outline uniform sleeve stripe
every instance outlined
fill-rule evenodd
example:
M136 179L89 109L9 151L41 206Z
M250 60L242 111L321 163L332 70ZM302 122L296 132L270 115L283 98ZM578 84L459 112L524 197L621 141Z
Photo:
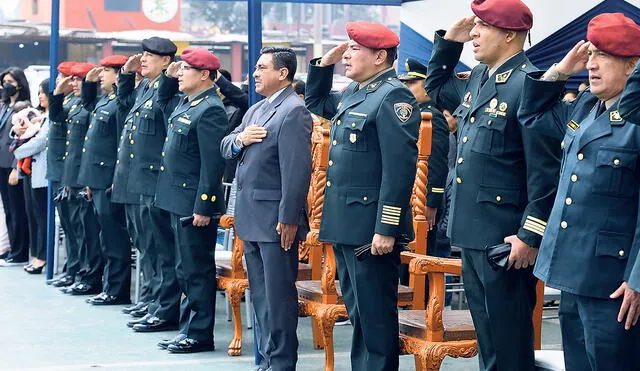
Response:
M383 217L382 216L381 221L384 222L391 224L399 224L399 218L397 219Z
M397 216L393 216L383 215L382 214L381 219L395 220L399 221L400 219L401 218Z
M545 232L541 232L539 231L534 229L527 226L524 226L523 229L527 230L541 236L543 236L543 233Z
M532 216L527 216L527 220L537 223L542 224L540 225L546 226L547 224L548 223L540 219L536 218Z
M397 226L399 225L399 222L394 222L383 220L381 220L381 223L386 224Z
M523 227L523 229L528 230L535 233L540 235L541 236L544 234L545 230L546 229L527 223L525 223Z
M401 214L401 212L399 211L393 211L383 210L382 213L383 215L396 216L400 216Z
M524 225L528 225L532 227L534 227L540 229L544 231L546 228L546 227L541 225L537 223L534 223L529 221L525 221Z
M400 207L396 207L387 205L383 205L383 210L396 211L400 212L403 209Z
M443 188L438 188L432 187L431 190L431 192L436 193L444 193L445 189Z

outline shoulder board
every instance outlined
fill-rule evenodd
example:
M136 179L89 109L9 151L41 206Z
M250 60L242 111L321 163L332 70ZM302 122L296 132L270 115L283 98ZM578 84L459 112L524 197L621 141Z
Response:
M206 98L202 98L195 100L191 102L190 106L192 107L196 106L204 100Z
M496 83L499 84L506 83L511 75L513 71L513 69L508 70L508 71L498 74L495 79Z

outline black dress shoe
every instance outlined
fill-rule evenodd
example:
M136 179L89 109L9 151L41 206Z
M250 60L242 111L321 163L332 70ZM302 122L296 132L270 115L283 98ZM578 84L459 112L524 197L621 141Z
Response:
M213 341L202 341L194 339L188 338L184 339L168 346L167 349L170 353L192 353L208 351L214 351L215 347Z
M81 283L71 289L71 295L79 296L80 295L91 295L100 293L100 289L89 284L83 283Z
M158 347L162 349L166 349L171 345L179 342L187 338L186 334L181 333L172 339L165 339L157 343Z
M66 287L70 286L74 284L74 277L73 277L66 275L62 277L51 283L52 286L57 287Z
M24 269L27 273L32 274L41 274L45 265L43 265L38 267L32 266L34 265L30 265L24 268Z
M113 305L117 305L130 304L131 302L129 297L120 297L109 295L105 293L102 293L90 299L87 302L93 305L100 306Z
M126 307L122 309L122 312L126 314L130 314L133 310L134 311L141 309L143 307L147 306L147 303L143 302L139 302L134 305Z
M132 327L134 331L139 332L151 332L170 331L174 331L178 329L178 324L175 322L164 320L158 317L152 315L142 323L137 323Z
M127 324L126 325L131 328L132 328L137 324L145 323L147 319L148 319L154 316L151 314L147 314L141 318L127 322Z
M137 310L133 311L129 313L132 317L136 318L140 318L146 316L144 315L148 314L148 305L145 305L145 306Z
M67 294L71 294L73 289L79 285L81 284L78 282L74 282L74 283L68 286L60 288L60 291Z

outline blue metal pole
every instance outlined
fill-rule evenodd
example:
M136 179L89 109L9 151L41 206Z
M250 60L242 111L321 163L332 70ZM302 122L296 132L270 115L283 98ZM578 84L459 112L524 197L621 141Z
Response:
M51 19L50 50L50 72L49 91L53 91L55 87L55 80L57 73L57 68L59 56L58 54L59 36L59 16L60 0L52 0ZM58 262L54 262L55 236L55 206L53 200L53 188L50 180L48 185L47 232L47 246L46 259L48 263L46 267L46 279L53 278L54 266Z
M250 106L258 102L262 97L255 92L255 81L253 77L253 72L259 56L259 52L262 45L262 0L248 0L248 62L249 90L249 104ZM254 360L256 365L260 364L262 360L258 345L260 334L260 329L254 316Z

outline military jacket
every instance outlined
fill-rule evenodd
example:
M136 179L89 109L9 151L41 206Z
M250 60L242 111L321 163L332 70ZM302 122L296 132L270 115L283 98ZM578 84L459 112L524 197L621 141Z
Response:
M320 239L324 241L352 245L362 245L370 242L375 233L407 240L413 239L413 231L410 206L410 198L415 177L417 156L417 139L420 120L420 110L410 90L396 78L395 70L386 71L362 88L355 82L351 84L341 93L331 93L333 67L318 67L315 60L310 64L305 101L308 109L319 116L332 119L329 155L322 220L320 230Z
M559 98L564 88L564 82L548 82L536 80L540 73L529 76L524 86L523 102L519 114L525 126L562 138L563 156L558 191L538 256L534 273L549 286L580 295L607 299L624 281L628 281L630 286L640 291L640 265L638 261L638 252L640 245L640 228L638 221L640 178L640 165L637 157L640 152L640 128L624 120L614 106L597 116L599 100L587 90L579 95L573 103L560 102Z
M97 100L97 82L84 82L82 89L82 98L84 106L91 111L89 124L84 143L85 153L82 157L78 182L96 189L105 189L111 187L116 163L118 140L122 129L126 113L118 103L115 92L105 94Z
M162 109L157 103L157 91L160 81L151 82L145 78L140 83L138 89L133 90L134 74L121 74L119 82L118 95L122 100L129 99L132 95L136 96L134 104L126 117L125 122L131 125L130 171L128 187L129 192L137 193L151 196L155 194L157 180L162 158L161 154L166 136L166 121Z
M626 120L638 125L640 125L640 63L638 63L629 77L622 95L619 101L618 108L620 115Z
M64 157L64 167L61 181L62 185L68 186L76 188L85 186L77 182L80 168L81 159L86 150L83 145L85 136L88 129L89 113L80 99L76 104L73 104L67 114L63 109L63 94L53 95L50 105L50 118L55 122L66 121L66 147Z
M448 125L444 116L440 111L429 102L419 103L420 111L432 113L432 137L431 152L428 159L428 163L427 206L433 208L441 208L443 205L442 199L444 194L448 170L447 158L449 150L449 130Z
M462 53L463 44L443 39L444 31L437 31L435 38L434 51L428 67L430 74L426 81L426 90L437 106L451 110L458 118L458 145L448 231L452 246L475 249L483 249L503 242L505 237L515 235L530 246L538 247L545 229L556 191L561 154L559 141L546 135L522 129L517 114L525 73L536 70L522 51L508 60L481 86L482 77L488 69L488 65L480 64L473 69L469 79L460 79L452 72Z
M195 214L209 216L223 213L225 207L222 180L225 167L225 162L220 152L220 143L224 137L228 123L228 119L222 103L216 92L216 87L211 87L190 100L186 96L165 106L166 111L171 111L168 120L168 134L163 148L155 202L156 206L172 213L185 216ZM160 78L160 86L158 94L158 101L162 106L166 102L170 102L177 92L177 79L167 77L163 74Z
M67 135L66 130L67 124L66 120L59 122L54 121L50 119L46 150L47 152L47 164L46 179L53 182L61 182L65 158ZM73 94L69 94L63 98L62 105L63 115L67 115L72 106L77 105L81 99ZM49 102L53 102L53 97L50 93L49 98Z

